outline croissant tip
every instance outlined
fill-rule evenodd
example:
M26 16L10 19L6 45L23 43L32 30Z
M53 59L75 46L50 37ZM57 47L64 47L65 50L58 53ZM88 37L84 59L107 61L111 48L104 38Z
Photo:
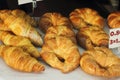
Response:
M45 67L41 64L35 64L33 67L33 72L40 72L45 70Z

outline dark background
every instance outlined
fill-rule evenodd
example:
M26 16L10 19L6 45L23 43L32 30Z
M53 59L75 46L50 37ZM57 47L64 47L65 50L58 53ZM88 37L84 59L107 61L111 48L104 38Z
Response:
M76 8L88 7L96 10L100 13L100 15L106 18L110 12L114 11L113 6L112 8L111 4L109 0L45 0L37 2L37 7L34 12L34 16L40 16L46 12L59 12L65 16L68 16L70 12L74 10ZM30 14L31 12L32 14L32 3L30 3L19 6L17 0L1 0L0 3L0 9L14 9L18 8L21 9ZM116 10L119 10L119 6L118 9Z

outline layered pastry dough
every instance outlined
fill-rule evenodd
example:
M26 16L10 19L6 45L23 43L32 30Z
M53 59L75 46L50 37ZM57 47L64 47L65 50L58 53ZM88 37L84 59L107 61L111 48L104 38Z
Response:
M42 64L34 58L29 55L28 53L23 51L22 48L18 47L14 47L2 45L0 45L0 57L2 57L6 64L12 68L19 71L26 72L40 72L45 70L45 67L42 65L44 64Z
M120 58L114 54L111 50L105 47L95 47L94 49L88 50L84 52L83 53L83 54L80 61L80 65L82 69L83 70L87 73L93 75L105 77L116 77L120 76Z
M15 11L14 13L13 11L14 14L12 14L12 12L11 11L7 10L1 10L0 13L0 19L1 21L0 26L1 28L0 29L2 29L6 31L11 31L15 34L21 36L23 36L29 38L32 42L33 43L38 46L41 46L43 43L41 36L37 31L30 23L31 22L27 20L29 19L24 19L28 17L22 17L21 18L22 14L20 15L15 15ZM22 15L24 16L24 14Z
M88 25L97 26L101 28L105 27L104 26L104 20L99 14L97 11L90 8L79 8L75 9L75 10L71 12L69 16L71 21L76 29L80 29L80 28L88 26Z
M11 10L11 12L13 15L21 17L25 19L25 21L32 25L34 27L38 26L37 25L37 22L31 17L24 12L25 11L18 9L14 9L16 10Z
M55 12L52 13L50 12L43 14L41 17L39 21L39 25L40 29L44 32L47 32L45 31L49 28L47 27L54 26L62 26L60 25L66 26L71 28L72 26L72 25L68 18L66 17L65 17L59 13Z
M17 36L9 32L4 31L0 31L0 41L2 41L5 45L14 46L20 47L24 49L23 50L29 53L30 53L30 55L36 58L40 57L40 54L38 50L37 51L37 47L36 49L35 47L31 42L30 40L26 38L21 36Z
M109 37L109 35L102 29L98 27L94 26L90 27L87 27L81 28L77 34L77 38L78 44L82 47L86 49L92 49L92 48L97 46L101 47L99 46L104 46L108 47Z
M118 10L117 12L113 12L108 15L107 20L108 24L110 28L120 28L120 12Z
M66 73L71 71L75 69L79 66L80 54L77 46L76 43L73 38L76 38L74 37L73 36L73 32L69 30L72 30L65 26L58 26L56 27L49 27L44 38L44 43L42 47L41 52L40 51L42 59L52 67L60 70L64 73Z
M66 35L60 35L60 31L60 29L58 28L55 29L54 27L49 27L51 28L48 28L46 35L44 41L45 39L44 45L43 43L42 49L40 53L41 53L41 56L45 62L46 62L52 67L60 70L65 73L69 72L75 69L79 66L80 54L77 46L73 40ZM59 26L63 29L64 29L65 26ZM62 34L63 34L66 32L63 30L64 33L61 33Z

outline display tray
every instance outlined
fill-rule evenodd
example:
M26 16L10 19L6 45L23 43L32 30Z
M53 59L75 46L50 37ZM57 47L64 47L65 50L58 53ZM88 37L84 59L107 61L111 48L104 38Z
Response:
M48 65L42 61L40 59L40 63L41 61L45 66L45 71L44 71L40 73L32 73L20 72L11 68L12 67L7 66L3 59L1 57L0 59L0 80L120 80L120 79L119 77L115 78L117 77L113 78L109 78L101 77L90 75L84 72L80 67L80 65L78 68L71 72L67 73L63 73L59 70L53 68ZM79 46L78 45L79 49L79 50L81 54L83 53L84 49L83 49ZM119 57L119 53L116 49L112 49L114 53L116 53ZM109 30L107 26L105 26L105 30L108 34ZM42 48L38 48L39 52L41 49ZM42 33L42 37L44 36ZM38 31L40 31L39 28ZM2 44L1 41L0 44Z

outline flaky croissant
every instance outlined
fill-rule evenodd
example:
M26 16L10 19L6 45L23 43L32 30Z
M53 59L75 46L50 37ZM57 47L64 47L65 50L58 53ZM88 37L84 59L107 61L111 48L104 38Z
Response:
M119 77L120 75L120 58L114 54L111 50L105 47L95 47L94 49L88 50L84 52L83 53L83 54L80 61L80 65L83 71L84 71L89 74L97 76L107 77L111 78L109 77Z
M100 15L96 10L89 8L78 8L76 9L69 14L69 17L71 21L76 29L81 29L79 28L85 27L89 25L96 26L102 28L104 27L104 20L102 16L100 16Z
M98 46L101 47L99 46L104 46L108 47L109 37L109 35L102 29L98 27L94 26L90 27L85 27L80 29L77 34L77 40L79 45L85 49L92 49L94 47Z
M36 49L32 43L31 43L29 39L26 38L21 36L17 36L9 32L4 31L0 31L0 41L2 41L5 45L14 46L20 47L24 49L23 50L29 53L30 53L30 55L34 56L36 58L40 57L40 54L38 50L37 51L37 47Z
M2 24L8 27L8 30L12 31L13 33L17 35L22 36L29 38L32 42L33 43L38 46L41 46L43 43L41 36L33 26L27 22L26 21L24 18L24 17L15 16L10 12L6 10L2 11L0 11L0 15L1 21L2 19L4 24ZM5 26L0 26L3 27Z
M120 11L115 11L117 12L113 12L109 14L107 18L107 22L110 28L120 28Z
M44 14L40 17L39 23L39 27L43 32L47 32L45 31L49 28L47 27L56 26L66 26L70 28L72 28L72 25L69 19L68 18L63 16L62 14L55 12L51 13L53 12L49 12Z
M78 67L79 65L80 55L77 45L76 46L75 35L73 38L73 32L69 30L72 30L65 26L57 26L55 27L49 27L45 35L44 39L44 43L40 52L42 59L52 67L60 70L64 73L66 73L72 71ZM69 32L71 33L68 33Z
M60 36L63 36L71 39L73 43L74 41L75 45L77 43L74 31L69 28L65 26L53 26L49 27L49 29L47 30L47 34L45 34L44 41L45 42L50 39Z
M44 14L40 20L40 24L39 24L41 28L43 28L42 30L46 33L44 37L44 43L40 52L42 59L52 67L60 70L64 73L70 72L71 71L75 69L79 66L80 55L76 42L75 34L72 29L71 27L70 29L71 24L69 24L69 20L65 17L61 16L61 14L57 13L47 13L45 14Z
M11 10L11 13L16 16L18 16L24 18L26 22L27 22L33 26L37 26L37 22L31 17L24 12L25 11L18 9L14 9L16 10Z
M7 65L16 70L24 72L40 72L45 70L45 67L42 65L44 64L42 64L36 60L36 59L32 57L27 53L22 50L22 48L18 47L13 47L2 45L0 45L0 57L2 57Z

